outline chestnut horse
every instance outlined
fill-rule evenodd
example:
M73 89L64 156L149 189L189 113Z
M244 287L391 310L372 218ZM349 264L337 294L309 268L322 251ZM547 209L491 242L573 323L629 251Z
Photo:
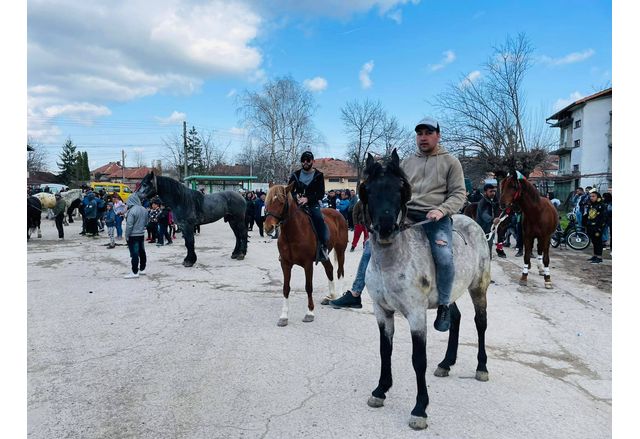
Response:
M530 260L532 252L534 239L537 239L537 262L539 274L544 275L545 287L549 290L552 286L549 269L549 256L550 240L558 225L558 212L547 198L540 196L536 188L519 172L514 170L510 172L500 185L501 194L500 201L501 207L517 207L523 212L522 226L524 250L524 263L520 285L527 285L528 270L532 267Z
M288 322L290 283L292 267L296 265L303 267L305 274L305 288L308 298L308 310L302 322L310 322L314 320L314 305L312 296L313 288L313 266L317 252L317 241L313 229L310 216L303 211L294 200L291 192L294 186L293 182L290 186L276 185L270 188L265 200L266 217L264 223L264 231L269 234L279 225L278 249L280 256L280 261L284 277L283 293L284 301L281 315L278 322L278 326L286 326ZM338 263L337 274L338 279L344 277L344 269L345 251L348 244L348 225L344 218L337 210L325 208L322 212L330 235L326 250L334 252L334 260ZM333 276L333 266L328 259L322 263L329 282L329 295L324 298L323 303L336 298L335 287Z

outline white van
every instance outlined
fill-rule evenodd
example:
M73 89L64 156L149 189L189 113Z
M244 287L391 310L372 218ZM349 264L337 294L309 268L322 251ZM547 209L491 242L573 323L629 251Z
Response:
M46 184L40 184L40 188L43 192L46 186L47 187L49 188L49 192L54 194L59 192L61 191L65 191L69 190L69 187L63 184L52 183Z

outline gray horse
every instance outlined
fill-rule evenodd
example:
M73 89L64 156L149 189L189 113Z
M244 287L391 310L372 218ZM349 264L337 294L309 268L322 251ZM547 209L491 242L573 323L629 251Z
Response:
M370 154L367 159L365 174L367 178L360 186L360 197L371 218L371 257L366 274L367 288L373 301L373 306L379 328L380 338L381 373L378 385L367 402L370 407L382 407L387 391L392 387L391 359L395 311L400 312L409 322L413 346L412 362L416 374L418 391L415 406L411 413L410 426L415 429L427 428L426 408L429 402L426 384L426 337L427 327L426 308L437 308L437 286L436 272L427 238L421 227L406 227L401 224L406 213L406 204L411 195L411 188L399 164L399 157L394 149L391 158L379 163ZM451 324L447 351L444 359L438 366L435 375L439 377L447 377L451 367L456 361L461 313L455 303L468 289L475 309L475 321L478 334L478 363L476 371L476 380L488 381L487 360L484 339L487 323L486 308L486 292L490 282L490 256L484 232L476 222L464 215L453 215L453 251L455 270L450 308L451 312Z

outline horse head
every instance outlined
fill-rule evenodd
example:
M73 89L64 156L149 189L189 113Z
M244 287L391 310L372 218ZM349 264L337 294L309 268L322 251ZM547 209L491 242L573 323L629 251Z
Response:
M514 169L512 169L502 181L500 184L500 207L503 211L506 207L511 207L517 203L522 194L523 182L524 177L521 173Z
M136 192L139 196L141 200L153 198L157 193L157 180L153 170L143 178L137 191Z
M265 199L265 210L264 231L269 234L278 226L288 218L290 204L289 201L289 195L295 186L293 182L287 186L281 185L275 185L270 188Z
M368 154L365 167L365 181L360 184L359 195L371 219L371 227L379 243L385 245L390 244L395 236L400 232L400 226L406 215L406 205L411 197L411 187L406 176L400 167L400 160L395 148L390 157L386 157L381 161L376 161L371 154Z

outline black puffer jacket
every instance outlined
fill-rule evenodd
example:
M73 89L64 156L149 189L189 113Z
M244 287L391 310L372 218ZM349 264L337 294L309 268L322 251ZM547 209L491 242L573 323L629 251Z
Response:
M324 178L323 173L314 168L315 173L310 183L306 185L300 181L300 176L302 169L296 170L291 176L289 180L289 184L293 182L295 183L293 191L294 200L297 195L303 196L308 199L307 204L311 207L315 207L324 198L325 190Z

